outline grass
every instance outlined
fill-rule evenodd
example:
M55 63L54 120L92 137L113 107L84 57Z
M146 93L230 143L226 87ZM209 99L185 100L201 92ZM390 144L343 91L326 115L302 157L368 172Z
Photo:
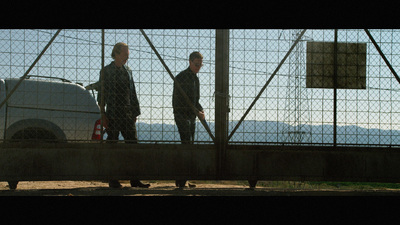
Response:
M329 189L352 190L371 190L376 189L380 190L391 189L400 189L400 183L384 183L362 182L343 182L313 181L307 181L303 182L297 181L258 181L256 187L268 188L287 189L301 189L318 190ZM191 182L198 184L215 184L238 185L249 186L248 181L244 180L196 180ZM159 180L157 181L150 181L150 183L155 182L161 183L164 182L172 182Z
M308 182L317 186L320 185L325 185L342 189L351 189L358 190L377 189L400 189L400 184L398 183L382 183L364 182Z
M291 181L259 181L256 186L265 187L269 187L289 189L313 189L317 190L324 189L331 189L354 190L368 190L377 189L381 190L388 189L400 189L400 183L383 183L361 182L317 182L305 181L307 182Z

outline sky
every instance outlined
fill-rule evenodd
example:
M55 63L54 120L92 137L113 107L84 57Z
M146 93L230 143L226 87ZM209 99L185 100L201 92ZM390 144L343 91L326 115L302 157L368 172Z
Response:
M299 44L297 57L292 56L287 59L245 120L272 121L281 121L295 126L333 124L333 89L305 88L306 45L307 41L334 42L334 30L307 30ZM230 30L230 75L230 112L229 117L230 121L236 121L240 119L276 68L295 40L300 30L275 29L271 30L235 30ZM372 44L363 30L338 30L338 42L367 43L367 88L363 90L344 89L338 91L338 126L356 126L371 128L400 130L399 115L400 110L399 97L400 86ZM105 66L112 62L111 53L113 45L118 42L126 42L130 47L130 58L126 64L132 69L142 111L139 122L154 124L174 124L172 110L172 80L141 34L139 30L121 30L105 30ZM101 30L63 30L30 73L64 78L87 85L98 81L101 64ZM215 30L164 30L144 30L174 75L187 68L189 54L194 51L200 51L204 57L202 69L198 75L201 83L201 103L205 109L206 121L213 122L215 105L214 95L215 83ZM4 78L22 76L57 30L0 30L0 69ZM395 71L399 71L400 61L400 30L370 30L372 34L393 66ZM300 99L301 104L296 106L294 99ZM299 68L298 72L294 72L294 68ZM291 116L298 115L296 119Z

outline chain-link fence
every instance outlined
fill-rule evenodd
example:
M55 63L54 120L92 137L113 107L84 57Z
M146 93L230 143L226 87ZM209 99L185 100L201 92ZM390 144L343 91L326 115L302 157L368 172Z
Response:
M43 135L43 130L59 127L60 133L66 133L56 137L70 141L79 140L89 140L98 133L101 126L99 108L93 109L94 102L76 94L86 87L91 97L100 103L98 96L99 89L94 84L100 81L100 71L102 67L102 30L62 30L48 49L29 73L26 81L36 81L32 85L24 81L15 94L2 109L5 109L2 119L6 114L8 119L3 125L3 130L8 131L9 127L20 121L25 125L4 133L2 137L17 139L32 138L36 139ZM115 101L125 98L123 91L133 91L132 87L126 85L130 76L140 107L140 113L136 122L137 138L142 142L180 142L180 135L174 119L173 106L173 100L174 82L152 50L139 30L105 30L104 39L104 67L110 66L115 61L111 56L115 43L124 42L129 46L129 59L126 63L119 83L105 83L106 91L118 91L117 97L106 103L106 114L113 114L108 111L111 107L115 107ZM149 30L147 34L169 68L175 76L189 67L189 55L195 51L199 51L203 56L203 65L198 75L201 81L200 91L201 97L200 101L204 111L206 119L211 126L213 119L214 60L215 30ZM55 30L1 30L1 68L6 90L11 89L11 85L15 86L16 80L12 83L9 79L22 77L45 46L56 32ZM197 121L197 128L194 137L196 141L210 142L211 138ZM52 125L44 125L37 129L33 129L29 122L41 120L49 120ZM120 118L127 114L120 106L126 103L117 103L118 115L107 115L110 117ZM41 135L26 135L28 129L33 133L41 133L37 130L42 130ZM15 134L20 127L24 127L24 132ZM34 104L26 105L35 95ZM117 128L117 130L128 130L132 127ZM104 140L108 138L109 132L105 132ZM91 106L78 108L78 104ZM123 140L122 131L118 139ZM116 121L109 121L112 127ZM49 134L49 139L57 138ZM61 106L54 109L54 104ZM61 95L54 95L55 91ZM76 87L64 87L67 85ZM132 117L128 112L128 118Z
M266 144L377 145L399 145L399 84L388 66L364 30L338 30L336 50L338 58L328 58L335 49L335 30L307 30L295 44L302 30L276 30L230 30L229 45L229 119L228 132L232 135L228 143ZM104 30L104 83L100 82L103 48L102 30L62 30L29 73L25 74L38 56L56 33L56 30L0 30L0 66L3 80L0 89L0 97L3 102L13 87L18 86L15 92L0 109L1 139L60 139L68 141L89 141L101 138L100 132L101 126L118 131L125 130L127 139L133 139L128 132L135 123L139 143L181 143L181 136L173 108L174 81L140 30ZM215 127L215 55L216 35L215 30L145 30L147 36L174 77L186 69L200 68L198 73L186 73L193 79L180 81L182 88L195 107L204 111L206 122L213 134ZM400 37L399 30L370 30L371 34L394 70L398 72ZM356 82L350 74L341 87L340 75L343 68L339 66L336 90L332 86L332 77L311 70L321 66L323 71L331 71L326 67L333 64L336 59L336 64L344 66L345 74L356 71ZM111 55L115 44L120 42L127 43L129 51L129 60L119 69ZM189 129L190 138L197 143L212 143L212 139L202 124L196 118L194 135ZM237 130L232 131L268 80L275 71L277 72ZM103 98L108 123L101 119L99 104L103 101L97 96L103 86L104 97L109 92L114 93ZM203 56L202 61L189 60L190 53L198 51ZM189 118L183 118L182 114L176 113L178 119L193 122L193 113L188 106ZM139 116L133 107L136 95L140 108ZM353 57L365 59L353 64ZM287 59L282 61L292 46L294 46ZM22 83L18 84L18 78L27 75ZM118 133L118 140L124 140L122 133ZM175 85L176 96L182 94ZM181 106L187 103L183 96ZM109 138L109 131L102 138ZM121 114L113 114L111 108ZM134 88L135 96L129 95ZM353 83L357 86L345 86Z
M346 63L358 70L364 70L364 79L360 87L339 87L336 91L337 99L335 108L335 90L331 87L309 87L306 82L308 74L307 67L311 67L310 54L310 44L319 42L326 43L326 47L335 41L335 30L307 30L265 91L237 131L231 138L232 142L275 143L331 144L360 145L399 145L399 84L364 30L337 30L337 45L354 43L365 44L367 48L363 51L356 52L346 49L339 53L338 60L339 66ZM231 129L241 117L253 99L261 89L299 35L301 30L232 30L231 35L231 62L230 66L231 86ZM396 72L399 68L399 48L400 34L398 30L371 30L371 34ZM356 54L364 54L366 62L358 68L356 64L352 65L350 59L345 62L340 62L340 56ZM322 83L331 83L333 78L328 78ZM323 62L323 57L328 57L321 54L319 59ZM352 83L350 79L344 83Z

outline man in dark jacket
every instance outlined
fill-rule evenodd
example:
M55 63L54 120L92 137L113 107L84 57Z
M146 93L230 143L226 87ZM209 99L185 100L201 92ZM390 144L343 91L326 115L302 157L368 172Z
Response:
M120 131L126 143L136 144L138 139L137 136L136 125L135 125L137 118L141 113L138 99L136 93L135 86L132 75L132 71L129 67L125 65L129 57L129 49L127 44L120 42L115 45L112 52L112 57L114 60L100 72L100 83L103 79L104 91L102 94L101 89L98 93L98 101L100 106L104 128L106 126L107 138L107 143L116 143L118 140ZM138 180L131 180L131 187L149 187L149 184L143 184ZM122 187L118 180L110 180L109 187L118 188ZM103 93L104 103L101 99ZM105 106L107 106L107 110L105 110Z
M179 132L182 144L193 144L195 132L195 126L196 114L199 116L199 119L204 120L205 116L203 108L199 102L200 96L200 86L199 79L196 74L197 74L202 66L203 56L198 52L192 52L189 57L189 67L185 70L179 73L175 78L173 93L173 111L175 119L176 124ZM196 109L196 113L188 103L177 87L177 82ZM178 180L175 184L179 187L184 187L187 180Z

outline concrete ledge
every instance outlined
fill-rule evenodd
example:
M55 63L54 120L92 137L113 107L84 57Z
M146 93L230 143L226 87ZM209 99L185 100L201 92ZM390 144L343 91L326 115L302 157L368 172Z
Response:
M268 146L236 145L228 146L226 153L221 160L217 160L217 151L215 145L147 144L130 145L126 144L69 144L0 144L0 181L69 180L103 180L116 179L127 180L136 178L146 180L173 180L177 179L200 180L282 180L305 181L343 181L366 182L400 182L400 148L325 147L317 146ZM221 161L221 165L216 164Z

